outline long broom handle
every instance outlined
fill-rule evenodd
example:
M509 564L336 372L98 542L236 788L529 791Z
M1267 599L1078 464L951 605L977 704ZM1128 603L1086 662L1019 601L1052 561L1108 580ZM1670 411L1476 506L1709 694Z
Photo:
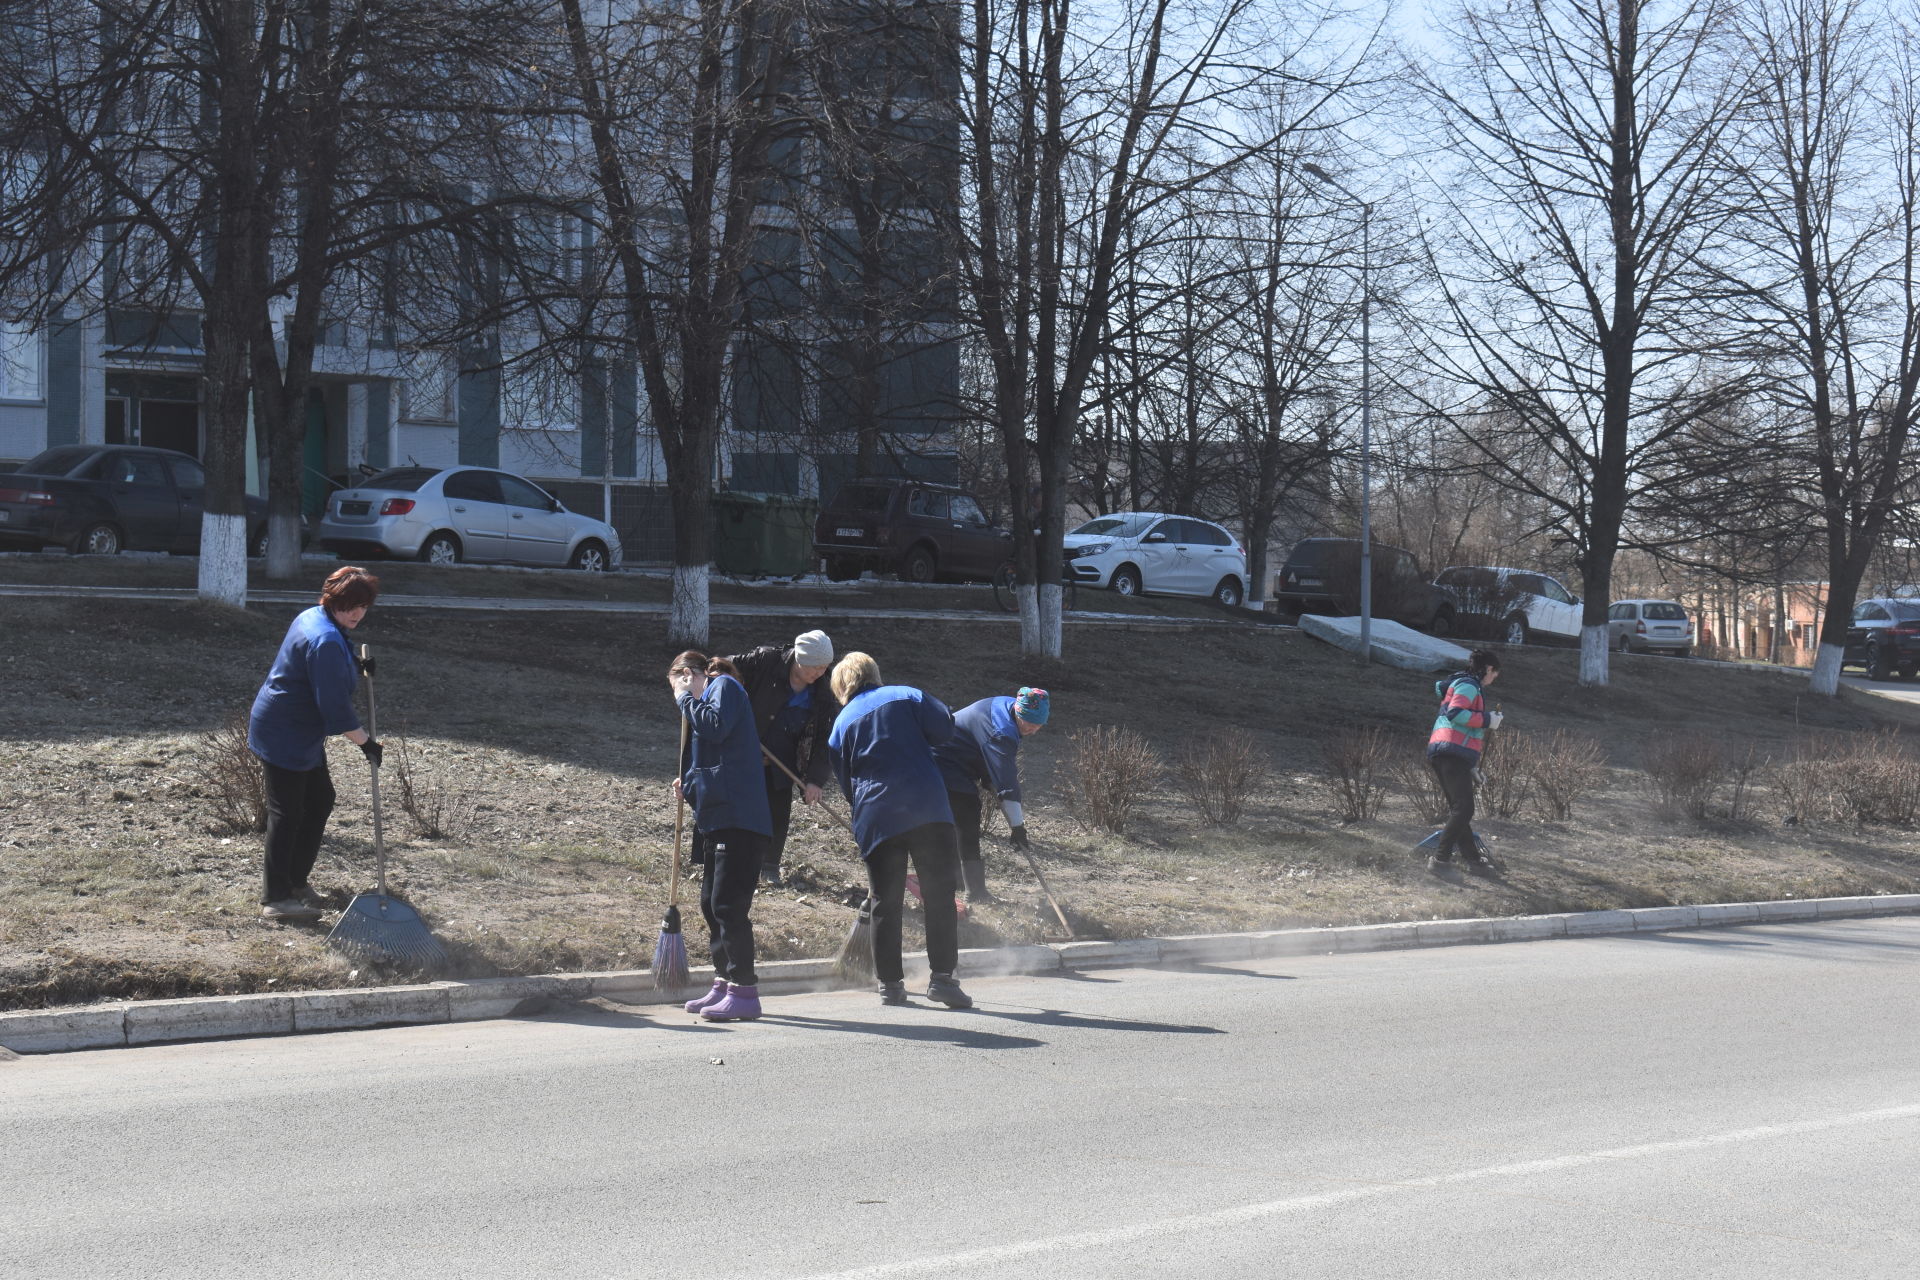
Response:
M686 802L682 786L676 805L672 878L670 889L670 907L676 907L681 876L682 862L682 845ZM680 748L676 763L677 776L682 778L690 732L690 722L683 712L681 718Z
M1066 932L1068 939L1072 940L1075 936L1074 931L1057 901L1051 893L1050 889L1037 863L1029 850L1021 847L1020 851L1034 874L1050 906Z
M771 752L763 743L761 749L763 756L783 773L796 785L804 788L807 784ZM824 804L816 806L824 811L851 836L855 835L850 823L835 810Z
M387 896L385 877L385 859L378 765L369 757L372 812L377 864L377 892L383 898ZM376 726L376 706L373 676L369 673L366 677L368 708L367 734L370 741L377 741ZM369 647L362 643L359 654L363 671L369 655Z

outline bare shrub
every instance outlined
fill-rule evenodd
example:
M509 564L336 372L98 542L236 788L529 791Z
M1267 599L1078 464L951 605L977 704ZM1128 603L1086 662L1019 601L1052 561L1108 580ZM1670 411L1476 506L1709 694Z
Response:
M1701 730L1655 732L1647 740L1641 756L1646 784L1653 794L1660 812L1669 817L1685 816L1697 819L1706 819L1714 797L1728 774L1725 754L1718 738Z
M1117 834L1123 834L1137 804L1162 777L1165 767L1143 736L1124 726L1095 726L1072 736L1068 764L1072 809L1081 821Z
M1784 811L1783 818L1788 825L1808 825L1830 817L1834 809L1833 798L1834 762L1830 753L1823 751L1821 743L1801 743L1770 772L1770 781Z
M472 799L467 793L450 785L410 742L404 731L391 740L395 749L391 754L396 800L411 821L417 834L426 839L463 840L470 827L472 815Z
M1730 785L1728 817L1736 823L1751 820L1759 807L1755 779L1769 763L1769 758L1760 754L1756 746L1748 744L1744 750L1731 750L1726 757Z
M207 802L220 829L240 833L264 831L268 822L263 764L248 746L248 719L245 713L235 713L207 738L196 753L189 775L196 794Z
M1377 727L1342 729L1323 743L1323 752L1334 779L1343 820L1349 822L1366 821L1378 815L1388 787L1388 763L1395 735Z
M1175 760L1174 777L1209 826L1231 826L1240 819L1252 792L1260 785L1267 773L1267 763L1252 732L1241 728L1231 728L1188 743Z
M1389 776L1412 806L1420 820L1435 823L1445 822L1450 812L1450 805L1428 760L1424 745L1417 752L1396 756L1388 766Z
M1844 766L1834 771L1831 787L1835 816L1858 826L1873 824L1912 828L1920 811L1920 762L1895 730L1883 730L1849 739L1837 762Z
M1546 733L1529 735L1530 774L1535 804L1542 816L1552 821L1566 821L1571 817L1574 804L1600 784L1607 774L1603 749L1595 739L1563 729L1555 729Z
M1495 818L1511 819L1519 816L1533 798L1534 784L1532 751L1529 736L1513 730L1487 734L1484 742L1481 765L1482 780L1478 797Z

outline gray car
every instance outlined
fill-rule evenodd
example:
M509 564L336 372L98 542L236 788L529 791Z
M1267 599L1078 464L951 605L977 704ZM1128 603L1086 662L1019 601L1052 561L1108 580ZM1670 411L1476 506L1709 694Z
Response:
M1671 600L1637 599L1617 602L1609 608L1608 623L1612 643L1620 652L1645 652L1661 650L1683 657L1689 656L1695 639L1692 624L1683 606Z
M333 495L317 530L320 547L345 555L410 558L443 565L468 561L612 571L622 563L622 546L615 529L600 520L570 511L535 483L507 472L475 467L439 468L410 466L388 469Z

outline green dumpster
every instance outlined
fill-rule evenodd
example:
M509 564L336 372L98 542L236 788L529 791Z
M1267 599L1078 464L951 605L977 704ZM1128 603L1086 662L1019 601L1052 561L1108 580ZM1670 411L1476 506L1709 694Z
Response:
M713 496L713 557L716 570L733 577L794 577L810 572L813 567L812 533L817 501L785 495L726 491Z

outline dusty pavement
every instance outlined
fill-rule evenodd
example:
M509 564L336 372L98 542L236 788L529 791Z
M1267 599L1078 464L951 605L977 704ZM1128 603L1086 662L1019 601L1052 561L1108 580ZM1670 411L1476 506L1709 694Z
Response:
M38 1277L328 1276L969 1277L1325 1278L1907 1276L1920 1236L1909 1188L1920 1175L1920 1023L1910 1017L1920 920L1900 919L1292 959L1198 972L1124 971L975 983L980 1010L882 1009L870 994L835 993L780 999L758 1025L705 1026L684 1015L582 1006L518 1021L61 1055L0 1062L0 1149L7 1151L0 1250L9 1270Z

